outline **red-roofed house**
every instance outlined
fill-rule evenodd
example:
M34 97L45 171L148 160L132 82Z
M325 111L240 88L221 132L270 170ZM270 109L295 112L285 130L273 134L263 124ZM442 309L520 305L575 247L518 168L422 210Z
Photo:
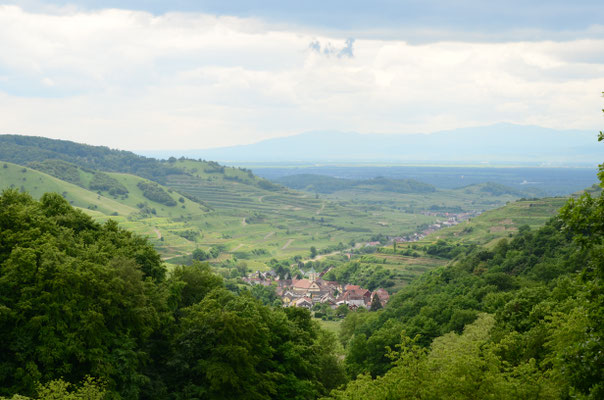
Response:
M294 304L296 307L300 307L310 309L312 306L313 305L312 300L306 297L304 297L295 301Z

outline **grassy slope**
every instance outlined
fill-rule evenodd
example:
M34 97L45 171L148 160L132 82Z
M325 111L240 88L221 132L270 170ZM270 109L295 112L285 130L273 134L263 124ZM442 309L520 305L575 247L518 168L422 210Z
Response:
M393 272L394 276L395 286L388 290L395 291L407 284L413 279L424 272L447 264L449 260L431 256L422 251L423 246L435 243L439 239L463 243L473 243L489 247L494 245L500 238L508 237L518 231L518 226L527 225L535 229L545 224L558 210L566 202L566 198L546 198L534 200L522 200L510 203L503 207L488 211L473 219L452 227L446 228L429 235L421 241L410 243L398 244L397 250L400 254L410 248L420 256L412 257L399 254L384 253L379 251L370 255L362 256L357 260L362 264L369 266L380 266ZM393 246L387 246L391 250Z
M35 170L10 163L2 162L0 169L0 189L13 188L24 189L37 198L41 197L45 192L54 192L61 193L73 206L85 209L94 209L105 215L116 213L125 215L136 212L136 208L132 207L117 200L106 197L69 183Z
M167 256L189 252L196 248L196 244L181 237L174 232L193 229L184 220L203 214L204 207L187 199L182 203L177 201L181 196L174 192L168 194L179 204L174 207L168 207L145 198L136 184L143 179L132 175L115 173L110 174L128 188L129 192L128 197L120 196L112 196L105 192L97 193L61 180L41 172L10 163L2 162L0 168L0 189L13 188L24 189L37 199L47 192L54 192L61 193L72 205L81 209L99 221L104 221L111 218L117 221L124 227L140 234L147 235L163 255ZM138 215L137 203L145 203L150 207L156 209L157 215L143 216ZM88 184L92 178L91 173L80 170L80 177L83 184Z
M265 249L267 254L252 257L263 262L273 257L282 258L298 254L306 256L311 245L321 248L352 240L367 239L375 233L397 234L406 230L412 231L420 224L431 222L434 218L389 211L367 211L351 207L344 207L335 203L283 188L277 191L260 188L262 180L239 169L225 168L223 173L205 172L212 164L193 161L175 162L179 167L192 170L197 168L199 172L185 179L180 175L171 176L168 182L175 190L169 194L178 204L174 207L168 207L145 198L136 184L144 178L122 173L108 173L129 189L128 196L112 196L107 192L96 193L28 168L25 173L21 172L23 167L6 162L7 168L0 168L0 188L22 187L36 198L49 191L61 193L75 206L81 208L101 221L113 218L126 228L148 236L165 258L175 257L189 253L197 247L207 248L217 244L223 245L241 258L247 258L253 249ZM179 190L192 193L214 209L210 212L203 206L184 198L183 203L179 202ZM137 206L141 202L156 210L156 215L141 216ZM179 236L179 231L198 231L198 237L192 241ZM92 178L92 173L79 170L82 185L88 185Z
M514 199L513 195L493 196L480 190L480 186L423 194L399 194L371 191L338 192L328 198L317 198L312 194L263 185L263 180L244 170L233 168L218 168L214 163L187 160L170 163L174 166L186 170L190 175L172 175L167 177L167 184L164 188L178 204L172 208L146 199L136 184L144 178L124 173L108 173L129 189L128 196L111 196L106 192L96 193L30 169L23 173L23 167L8 163L6 168L0 168L0 188L22 186L36 198L49 191L62 193L73 205L84 209L98 220L115 219L126 228L148 236L166 259L188 254L197 247L206 248L219 244L225 246L227 253L220 256L220 261L235 256L259 268L272 257L281 258L299 255L306 257L311 245L321 249L343 242L368 240L373 235L380 233L393 236L415 232L421 226L435 221L436 217L416 213L433 207L457 207L464 210L481 210L493 207ZM399 270L402 284L420 271L442 264L442 260L400 258L387 261L385 268ZM486 220L488 213L476 220L485 222L478 224L467 240L480 236L500 237L510 232L498 228L489 233L487 225L506 219L508 211L492 211L493 218ZM528 213L542 212L543 220L554 212L554 208L533 206ZM211 209L185 198L181 204L179 190L195 196ZM144 203L156 210L156 214L139 215L138 203ZM440 231L436 234L456 237L464 227L460 225L449 231ZM93 175L80 169L80 179L83 185L88 185ZM187 231L197 232L196 238L190 240L179 235ZM265 249L266 254L252 255L251 250ZM510 207L524 211L522 204ZM518 225L526 222L511 220Z
M440 239L448 239L471 243L491 245L503 237L508 237L518 231L519 226L527 225L534 229L544 225L566 202L567 198L545 198L533 200L520 200L509 204L501 208L488 211L473 219L452 227L447 228L437 232L427 238L429 240Z

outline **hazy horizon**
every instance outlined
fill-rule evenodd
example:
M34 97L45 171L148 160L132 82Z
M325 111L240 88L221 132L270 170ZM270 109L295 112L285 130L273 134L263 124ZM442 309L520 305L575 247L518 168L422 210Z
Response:
M564 130L595 131L600 130L604 71L604 7L596 1L501 4L485 6L473 0L457 6L440 1L425 3L382 1L370 4L343 2L291 4L271 1L228 2L182 0L177 2L28 0L7 2L0 6L0 43L5 50L0 56L0 132L56 138L135 151L236 146L312 131L331 131L404 135L506 123Z

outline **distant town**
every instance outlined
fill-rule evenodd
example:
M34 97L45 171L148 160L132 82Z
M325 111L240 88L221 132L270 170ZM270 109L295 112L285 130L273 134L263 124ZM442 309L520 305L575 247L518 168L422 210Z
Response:
M276 294L281 300L284 307L298 307L310 309L317 304L324 304L334 309L344 304L351 310L356 310L361 307L369 309L376 306L375 302L379 302L379 308L386 305L390 296L386 290L381 288L371 291L358 285L344 284L334 281L328 281L321 278L332 269L329 268L319 274L313 268L303 273L303 279L281 279L273 270L265 272L256 271L242 280L252 285L275 286Z
M421 214L429 216L435 216L443 219L444 220L437 219L437 221L421 231L408 236L391 238L393 241L399 243L419 241L426 237L426 236L444 228L456 225L482 214L480 211L472 211L470 212L457 213L439 212L422 212Z
M324 280L323 276L329 272L332 266L319 273L312 267L307 271L299 271L296 275L299 279L288 276L282 279L274 270L264 272L258 271L251 273L242 280L251 285L274 286L276 294L280 299L284 307L299 307L311 309L318 304L324 304L334 309L344 304L351 310L356 310L360 308L372 309L381 308L388 303L390 296L389 292L383 288L378 288L373 291L364 288L358 285L333 281ZM428 235L446 227L453 226L479 215L479 211L459 213L425 212L424 215L435 216L441 218L421 231L405 236L387 237L386 243L398 243L415 242L421 240ZM371 241L364 243L357 243L355 248L366 247L377 247L383 245L383 241ZM350 259L353 255L349 250L340 252ZM379 301L379 306L374 303Z

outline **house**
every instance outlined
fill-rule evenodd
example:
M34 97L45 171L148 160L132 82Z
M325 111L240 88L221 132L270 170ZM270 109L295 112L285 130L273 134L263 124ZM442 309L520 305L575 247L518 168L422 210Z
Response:
M323 285L330 290L333 295L336 291L340 293L341 292L343 292L342 286L336 281L322 281Z
M305 308L310 309L313 305L312 300L306 297L302 297L294 302L294 305L297 307Z
M345 291L337 300L337 304L354 304L358 306L362 306L366 307L370 304L372 295L371 291L362 288L358 285L349 285L351 284L345 286Z
M337 304L336 300L331 294L327 293L320 298L319 302L323 304L327 304L331 307L334 308L338 305Z
M290 306L292 303L293 302L299 298L299 296L297 296L293 293L290 291L286 291L281 297L284 306Z
M347 291L339 297L336 302L337 305L346 304L350 306L350 305L354 305L358 307L362 306L365 307L367 303L365 301L364 297L356 294L352 291Z
M322 295L326 291L319 282L315 281L311 281L306 279L302 279L293 281L292 290L296 293L307 295L309 297L314 297Z
M382 306L385 306L387 302L388 303L390 295L389 294L385 289L381 288L374 290L372 297L373 299L373 295L377 295L377 296L379 299Z
M310 287L312 283L311 281L307 279L303 279L297 280L294 279L292 282L292 289L294 292L301 293L306 293Z

